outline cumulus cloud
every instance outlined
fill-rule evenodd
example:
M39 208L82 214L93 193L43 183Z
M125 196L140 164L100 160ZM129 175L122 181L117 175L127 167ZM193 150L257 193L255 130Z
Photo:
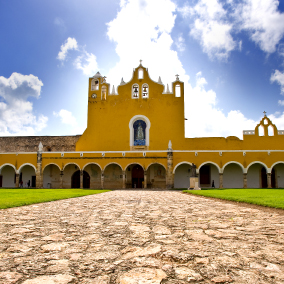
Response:
M175 40L175 44L178 50L178 51L183 52L185 49L185 41L182 35L179 35L177 39Z
M240 29L246 30L250 33L250 37L253 41L259 45L262 50L268 53L276 52L276 47L279 42L284 34L284 13L280 13L278 10L279 2L278 0L245 0L236 6L235 16L240 25Z
M190 31L190 35L199 40L204 52L208 54L211 59L215 58L223 60L227 59L231 51L236 48L236 43L233 38L231 34L233 28L233 24L227 21L227 13L220 3L216 0L199 0L196 5L189 10L191 15L196 18Z
M63 61L67 60L67 54L69 50L75 50L81 55L78 55L75 59L71 59L73 60L73 64L77 70L82 70L85 75L90 76L94 75L95 74L97 69L98 69L98 65L96 60L96 56L93 54L85 51L85 47L81 46L79 46L76 39L75 38L71 38L69 37L61 47L60 51L58 54L57 59L63 62Z
M270 82L275 82L279 84L281 88L281 94L284 94L284 71L282 74L279 70L275 70L274 74L272 74L270 80L272 81Z
M41 130L46 126L48 118L42 115L36 117L33 113L33 104L27 99L30 97L40 98L41 87L43 86L43 82L33 75L23 75L18 73L14 73L8 78L0 76L0 100L1 98L0 107L0 135L35 135L35 133Z
M84 53L76 58L74 62L74 66L78 69L83 71L84 74L90 76L95 74L98 69L98 65L96 60L96 56L94 54L86 52L84 52Z
M72 38L68 37L64 44L62 44L59 52L57 58L58 59L61 61L63 61L65 60L69 50L78 50L78 46L77 42L75 38Z
M73 116L72 112L69 111L64 109L62 109L58 112L53 112L53 115L57 117L60 117L62 123L65 124L75 126L77 126L77 122L75 117Z
M173 2L169 0L145 0L141 7L141 1L137 0L127 1L123 1L123 4L115 19L108 24L108 38L116 43L116 51L119 57L119 62L108 72L107 76L109 83L119 85L122 76L126 82L131 79L132 75L131 70L139 65L139 59L143 59L143 65L148 68L151 78L157 81L160 75L164 85L175 80L174 74L179 74L181 79L185 84L185 114L188 121L186 124L186 137L193 137L218 136L227 136L232 135L242 137L242 130L253 129L258 122L247 119L239 110L234 110L225 115L218 107L217 94L212 90L206 90L207 81L200 72L196 75L194 88L189 82L189 77L186 73L178 56L177 52L172 49L173 43L173 39L170 35L175 23L175 13L177 8ZM224 13L221 6L215 5L213 11L207 8L206 12L212 18L216 14ZM141 44L137 44L137 38L133 39L133 34L140 34ZM164 7L160 11L157 18L157 7ZM222 53L222 49L218 49L217 52ZM189 125L189 121L196 122ZM223 52L228 52L228 49Z

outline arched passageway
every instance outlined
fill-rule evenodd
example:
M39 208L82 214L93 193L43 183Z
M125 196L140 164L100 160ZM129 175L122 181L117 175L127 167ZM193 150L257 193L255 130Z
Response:
M284 188L284 163L279 163L275 165L274 165L271 172L271 184L272 188Z
M61 187L60 178L60 171L59 167L53 164L52 164L45 166L43 173L43 188L59 188Z
M78 166L79 165L73 164L70 164L66 165L63 171L63 173L62 180L63 178L62 184L62 188L72 188L72 177L75 172L79 170L80 170Z
M90 178L90 188L94 189L98 189L101 188L101 168L96 164L87 164L89 165L85 166L84 171L85 171L89 174Z
M28 165L24 165L20 170L19 183L20 185L22 181L23 187L30 187L35 188L36 186L36 175L35 170L32 166Z
M7 188L15 187L16 177L15 173L15 169L12 166L6 165L1 169L0 180L0 187Z
M80 180L81 172L82 171L78 170L77 171L73 173L71 180L71 188L80 188ZM83 171L83 188L90 188L90 178L89 174L85 171Z
M131 174L132 180L132 188L143 188L144 186L144 171L142 167L139 165L137 164L132 167L132 176Z
M166 188L166 170L163 165L157 163L153 163L155 164L150 165L147 170L147 187L156 188Z
M174 188L189 188L190 184L191 170L191 165L186 163L182 163L175 169L174 176Z
M216 165L215 165L211 163L207 163L203 165L202 166L199 170L199 183L201 188L204 187L212 187L213 182L214 180L214 186L217 188L219 188L219 170Z
M104 173L104 188L122 188L123 186L123 175L122 170L120 166L116 164L110 164L105 168Z
M248 168L247 175L247 187L250 188L267 188L268 183L267 182L267 173L266 168L262 165L264 164L256 163L254 164L253 164Z
M226 188L243 188L244 184L243 177L243 170L239 164L235 163L229 163L231 164L226 165L223 172L223 187Z

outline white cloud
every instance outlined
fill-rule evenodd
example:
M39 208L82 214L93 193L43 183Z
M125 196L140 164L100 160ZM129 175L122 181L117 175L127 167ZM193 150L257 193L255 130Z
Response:
M59 117L61 118L61 122L64 124L70 125L73 126L77 126L77 122L75 117L73 116L72 112L69 111L64 109L62 109L58 112L53 112L53 115L57 117Z
M185 41L183 37L181 36L183 35L179 35L175 42L176 48L177 46L178 51L183 52L185 49Z
M279 2L278 0L244 0L243 3L239 4L236 9L235 15L240 25L240 29L246 30L250 32L250 36L253 41L259 45L262 50L268 53L275 52L277 45L284 34L284 13L280 13L278 10Z
M57 59L61 60L59 61L64 61L66 58L67 54L69 50L78 50L78 46L77 42L75 38L72 38L68 37L68 38L65 42L65 43L61 45L60 52L58 54Z
M284 100L278 100L278 105L283 106L284 106Z
M181 12L181 14L183 18L187 18L190 14L190 6L186 3L183 7L179 8L177 8L177 10L180 14Z
M117 64L111 69L107 75L109 83L119 85L122 76L126 82L131 79L133 67L137 67L139 63L139 59L143 59L143 66L147 67L151 78L157 81L160 75L164 84L170 83L175 80L175 74L180 74L180 80L185 81L185 114L188 121L186 124L186 137L225 136L233 135L242 138L242 130L253 129L258 122L247 119L241 112L237 110L224 114L222 110L218 109L218 102L216 93L212 90L205 89L207 83L200 71L196 77L196 86L192 87L189 83L189 77L186 73L179 58L177 53L172 49L173 41L170 34L174 26L176 7L174 3L169 0L159 0L155 1L149 0L144 1L144 5L141 8L139 0L134 0L124 3L116 18L108 24L108 37L116 43L116 51L119 57ZM222 13L222 7L215 6L216 13L210 9L206 12L215 14ZM157 7L164 7L160 11L157 18ZM139 35L141 42L132 36Z
M274 74L272 74L270 80L272 81L270 82L275 82L279 84L281 87L281 94L284 94L284 71L282 74L279 70L275 70Z
M85 52L84 53L76 58L74 62L74 65L77 69L82 70L85 75L91 76L95 74L98 69L98 67L95 54ZM83 63L84 62L86 63Z
M216 58L222 60L226 60L228 57L231 51L235 49L236 43L233 39L231 33L233 28L233 24L227 21L227 12L223 8L221 4L216 0L199 0L197 4L192 8L190 8L190 14L196 18L189 34L198 40L199 40L204 52L208 54L211 59Z
M96 60L96 56L93 54L85 51L85 47L81 46L79 46L76 39L75 38L71 38L69 37L61 47L61 51L58 54L57 58L61 61L67 60L66 59L66 57L69 50L75 50L81 55L79 55L73 60L73 64L77 70L82 70L85 75L90 76L94 75L98 69L98 65Z
M48 118L42 115L36 117L33 113L33 104L27 99L30 97L40 98L41 87L43 86L43 82L33 75L23 75L18 73L14 73L8 78L0 76L0 96L2 99L0 103L0 135L35 135L35 133L43 129L46 125Z

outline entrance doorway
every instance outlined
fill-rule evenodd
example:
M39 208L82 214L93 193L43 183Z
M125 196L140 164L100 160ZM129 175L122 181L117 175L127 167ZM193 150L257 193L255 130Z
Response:
M262 166L261 173L261 187L263 188L267 188L267 178L266 169L263 167Z
M276 188L276 180L275 171L273 167L271 174L271 186L272 188Z
M71 182L71 188L80 188L80 170L78 170L72 175ZM90 188L90 178L89 174L85 171L83 171L83 188Z
M137 164L133 166L132 171L132 188L142 188L143 183L144 179L144 172L143 168L139 165L137 165Z

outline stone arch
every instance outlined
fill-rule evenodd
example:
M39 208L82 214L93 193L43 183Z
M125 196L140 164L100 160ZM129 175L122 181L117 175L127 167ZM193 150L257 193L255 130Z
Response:
M234 161L230 161L224 165L222 169L223 173L223 187L226 188L243 188L244 184L243 180L244 168L242 164L238 162Z
M61 186L61 181L60 177L61 171L60 167L55 163L51 163L47 165L46 165L43 170L43 188L60 188Z
M247 187L250 188L258 188L267 187L267 173L270 173L270 169L264 163L257 161L253 161L255 162L250 163L247 168Z
M126 188L144 188L144 178L145 170L143 166L139 163L131 163L125 168Z
M78 164L71 162L66 164L65 164L63 168L62 185L63 188L71 188L72 184L72 177L74 173L75 172L79 170L80 170L80 168Z
M106 168L110 165L114 164L120 167L121 169L122 170L123 170L122 166L119 164L115 162L111 162L106 165L105 166L103 170L104 172Z
M271 169L271 184L272 188L284 188L284 161L278 161L273 164L270 169Z
M114 162L107 164L104 168L104 188L122 188L123 186L123 171L122 166L117 163L112 163Z
M175 167L173 171L174 175L174 188L189 188L190 184L190 179L191 173L192 163L186 162L179 162Z
M214 186L217 188L219 188L219 174L223 172L222 171L219 166L219 165L213 162L209 161L202 163L199 167L197 172L199 175L199 181L200 187L211 187L214 180Z
M267 165L262 162L258 161L253 161L255 162L252 162L248 165L246 169L248 173L249 168L254 164L260 164L264 167L265 167L266 170L269 174L270 172L270 170L267 166Z
M43 169L41 170L44 171L46 167L52 165L57 166L60 171L61 171L61 169L59 165L55 163L50 163L46 165L45 165Z
M151 163L147 168L147 187L158 188L166 188L166 169L164 165L160 163Z
M175 173L176 168L182 164L189 164L187 165L192 166L192 163L185 161L179 163L174 167L173 172L174 175Z
M97 165L100 169L101 170L103 169L101 167L98 163L92 162L85 164L82 169L83 170L85 170L86 167L90 165Z
M146 145L144 146L149 146L150 136L150 130L149 132L151 125L150 121L146 116L142 115L135 115L135 116L131 118L129 123L130 135L130 145L131 147L134 146L134 132L133 125L137 120L141 120L145 121L146 125L145 133L146 139L145 143Z
M19 178L19 182L21 185L21 181L23 183L23 187L36 187L36 168L33 164L29 163L26 163L20 166L18 171L20 175Z
M90 162L92 163L86 163L88 164L84 165L83 170L87 172L89 174L90 178L90 188L94 189L97 188L101 188L101 179L102 169L100 165L96 163L92 162L94 163ZM83 177L84 179L84 176Z
M16 169L14 165L8 163L4 163L0 168L0 187L9 188L15 187L16 179Z
M81 169L79 165L77 163L71 162L69 163L68 163L64 165L62 170L64 171L67 166L70 165L74 165L78 167L78 169Z
M2 170L5 166L11 166L15 171L16 174L17 172L17 170L15 166L9 163L6 163L0 166L0 174Z
M23 167L25 166L29 166L33 167L35 171L37 170L35 166L33 164L29 163L25 163L23 164L19 167L18 172L20 173Z

